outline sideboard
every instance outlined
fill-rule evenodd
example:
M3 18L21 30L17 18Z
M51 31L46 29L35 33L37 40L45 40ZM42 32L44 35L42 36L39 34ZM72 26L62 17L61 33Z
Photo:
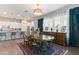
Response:
M43 32L43 34L48 35L54 36L55 38L53 41L54 43L62 45L65 45L66 33L56 32Z

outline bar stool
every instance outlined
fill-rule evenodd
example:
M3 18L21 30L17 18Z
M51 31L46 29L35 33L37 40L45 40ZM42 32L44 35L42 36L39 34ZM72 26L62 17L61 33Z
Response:
M20 37L20 33L22 32L16 32L16 38L19 39Z
M6 40L6 32L2 32L1 34L0 32L0 40Z
M23 38L24 32L21 32L20 34L20 38Z
M16 39L16 32L12 32L11 37L11 39Z
M13 32L6 32L6 40L11 40L11 33Z

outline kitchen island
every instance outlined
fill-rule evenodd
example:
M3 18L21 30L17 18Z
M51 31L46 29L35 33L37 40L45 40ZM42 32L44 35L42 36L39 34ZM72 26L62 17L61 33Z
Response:
M5 40L18 39L23 38L23 33L25 32L21 31L0 31L0 41Z

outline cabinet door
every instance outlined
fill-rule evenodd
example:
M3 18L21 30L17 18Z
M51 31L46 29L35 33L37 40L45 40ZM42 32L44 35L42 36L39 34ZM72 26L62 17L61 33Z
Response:
M63 33L57 33L56 36L56 43L63 45L65 44L65 34Z

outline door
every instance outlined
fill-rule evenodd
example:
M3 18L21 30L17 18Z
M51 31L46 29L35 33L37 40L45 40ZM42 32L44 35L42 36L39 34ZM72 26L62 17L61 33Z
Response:
M38 20L38 27L41 33L42 31L43 33L43 18L42 18Z

